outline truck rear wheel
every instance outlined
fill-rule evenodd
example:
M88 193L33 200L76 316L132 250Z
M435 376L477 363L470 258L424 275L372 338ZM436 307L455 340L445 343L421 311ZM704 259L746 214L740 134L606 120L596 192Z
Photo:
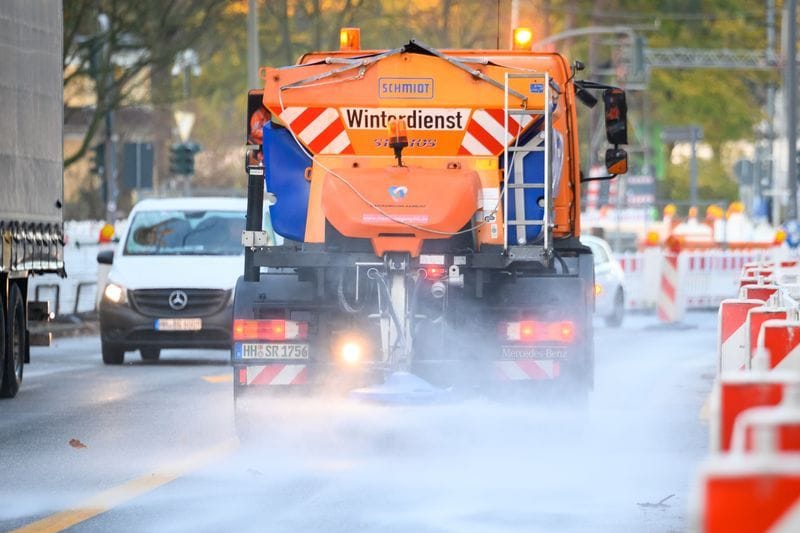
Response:
M26 344L26 328L25 305L21 291L17 284L12 284L9 292L8 313L5 322L5 354L4 369L0 391L0 397L11 398L16 395L22 382Z
M124 356L125 352L120 348L110 345L106 343L102 343L101 347L103 363L107 365L121 365L124 361Z

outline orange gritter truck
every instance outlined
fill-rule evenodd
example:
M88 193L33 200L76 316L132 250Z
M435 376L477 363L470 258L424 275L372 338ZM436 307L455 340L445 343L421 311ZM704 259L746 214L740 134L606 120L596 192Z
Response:
M258 390L298 391L346 390L364 399L381 401L396 393L406 401L460 392L525 390L551 386L583 398L592 387L594 369L592 319L594 291L593 261L590 250L580 244L580 173L576 101L598 103L592 93L602 92L609 148L606 152L607 179L627 170L627 154L618 145L627 143L625 93L620 89L573 78L581 63L571 66L562 55L521 50L437 50L417 40L391 50L360 50L357 29L342 29L341 50L304 54L295 66L262 69L263 89L248 94L248 216L242 243L245 247L245 271L235 289L232 358L237 407ZM262 218L265 200L269 206L269 222L283 242L272 243Z

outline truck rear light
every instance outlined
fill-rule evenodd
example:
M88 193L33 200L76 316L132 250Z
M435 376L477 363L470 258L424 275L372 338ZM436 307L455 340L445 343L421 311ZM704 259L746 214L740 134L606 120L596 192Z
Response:
M300 322L280 319L260 320L254 320L236 319L233 324L233 335L234 341L251 340L263 340L274 341L297 340L306 339L308 335L308 324L305 322Z
M440 279L444 276L446 272L446 268L444 266L436 265L426 265L425 268L426 278L434 280Z
M500 323L499 329L501 337L508 341L527 343L546 341L570 343L575 339L575 324L571 321L546 322L534 321L519 321L517 322L504 322Z

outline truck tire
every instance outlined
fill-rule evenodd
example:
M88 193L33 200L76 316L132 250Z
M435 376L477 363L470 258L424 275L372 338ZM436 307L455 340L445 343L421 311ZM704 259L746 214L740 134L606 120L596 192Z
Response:
M103 363L107 365L119 365L124 362L124 358L125 352L120 348L110 345L106 343L102 343L101 347Z
M17 394L22 381L27 338L26 329L25 302L18 284L11 284L9 293L8 308L8 314L5 321L5 361L2 382L0 386L0 397L11 398Z
M160 348L154 348L151 347L147 348L140 348L140 354L143 361L152 362L158 361L160 357Z

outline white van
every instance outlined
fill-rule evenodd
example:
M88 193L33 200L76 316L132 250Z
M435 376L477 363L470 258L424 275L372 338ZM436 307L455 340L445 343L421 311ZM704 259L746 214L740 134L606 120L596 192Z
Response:
M244 258L240 235L245 227L246 200L231 198L181 198L177 199L148 199L137 204L131 212L126 230L114 252L109 251L98 254L98 263L112 264L99 306L99 314L103 361L107 364L122 364L126 351L138 350L145 361L159 360L161 348L230 348L232 325L232 294L237 278L242 275Z

